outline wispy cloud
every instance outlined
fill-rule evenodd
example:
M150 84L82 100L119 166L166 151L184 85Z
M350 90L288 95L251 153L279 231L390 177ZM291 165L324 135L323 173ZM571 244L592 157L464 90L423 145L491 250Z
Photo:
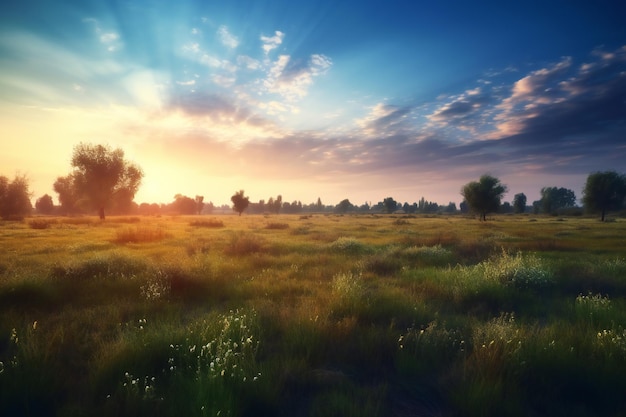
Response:
M98 38L99 42L105 47L107 51L111 52L115 52L119 50L123 47L123 43L121 39L121 35L117 31L109 29L104 29L101 24L97 19L93 18L84 18L83 21L93 26L94 33Z
M283 39L285 35L282 31L275 31L274 36L261 36L260 39L262 43L262 48L266 55L270 53L273 49L275 49L282 44Z
M271 67L266 78L263 83L268 92L275 93L280 95L289 102L294 102L306 96L310 87L313 83L314 78L324 74L332 65L332 61L324 55L314 54L309 57L308 61L304 62L296 60L292 60L289 55L280 55Z
M239 40L234 35L230 33L228 28L225 26L220 26L217 33L222 44L227 47L231 49L236 49L239 44Z

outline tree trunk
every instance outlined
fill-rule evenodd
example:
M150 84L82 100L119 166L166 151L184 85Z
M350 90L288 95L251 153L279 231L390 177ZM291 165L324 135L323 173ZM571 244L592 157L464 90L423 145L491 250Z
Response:
M101 207L99 210L99 216L100 220L105 220L105 216L104 207Z
M603 208L601 211L601 221L604 222L605 220L605 214L606 210Z

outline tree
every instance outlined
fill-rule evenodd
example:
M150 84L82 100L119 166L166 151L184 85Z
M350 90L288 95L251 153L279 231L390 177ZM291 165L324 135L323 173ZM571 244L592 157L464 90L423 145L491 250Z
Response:
M519 214L525 212L526 206L527 198L524 193L517 193L519 194L515 194L513 202L514 212Z
M336 207L336 211L339 213L345 213L354 209L354 208L353 204L348 200L350 199L343 199Z
M239 216L241 216L242 212L248 207L249 203L249 197L245 197L244 194L244 190L241 190L237 192L231 197L231 200L233 204L233 210L237 212L238 212ZM281 200L282 202L282 197Z
M111 204L118 195L123 195L131 201L140 186L143 173L140 168L124 159L124 152L120 149L113 150L107 146L81 143L75 147L71 163L74 170L71 175L74 189L77 195L81 196L93 209L97 209L101 220L105 220L105 208Z
M72 174L64 177L58 177L53 185L54 191L58 194L58 198L62 213L67 215L72 213L76 211L78 203L78 196L76 195L76 191L74 187Z
M174 201L171 205L171 209L175 212L182 215L191 215L197 213L197 201L187 196L180 194L176 194L174 197Z
M383 204L387 213L392 213L396 211L398 204L392 197L388 197L383 200Z
M565 188L549 187L545 187L541 189L541 198L540 202L542 210L545 213L551 214L556 212L560 209L574 207L576 203L576 198L573 191Z
M596 172L589 175L583 190L583 202L586 209L592 212L601 212L601 221L605 221L606 211L622 209L626 196L626 176L622 174L621 175L614 171L606 171L604 172Z
M0 175L0 215L3 219L20 218L30 213L32 206L30 200L31 195L29 191L29 186L28 179L23 175L16 175L11 183L8 178Z
M491 212L497 212L502 198L507 191L506 185L502 184L498 178L486 174L480 177L479 181L474 181L469 183L462 187L461 193L468 205L471 211L479 214L479 218L484 221L486 220L486 215Z
M43 196L36 200L35 207L38 213L45 214L50 214L52 213L54 209L54 205L53 200L51 196L47 194L44 194Z
M196 195L195 199L196 207L197 214L199 215L201 214L205 204L204 205L203 199L204 201L204 196Z

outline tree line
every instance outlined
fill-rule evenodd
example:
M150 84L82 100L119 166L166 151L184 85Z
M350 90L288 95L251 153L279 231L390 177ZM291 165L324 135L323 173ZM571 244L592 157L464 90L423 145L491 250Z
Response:
M443 206L422 197L418 202L401 204L390 196L373 205L367 202L361 205L354 205L347 198L334 205L324 205L319 197L315 203L303 204L299 201L283 202L282 194L253 204L242 189L231 196L232 207L225 204L217 208L212 202L206 203L203 196L197 194L194 198L178 194L170 204L135 204L134 199L143 178L143 172L140 167L126 160L122 149L112 149L107 146L81 143L73 149L70 174L57 178L52 187L58 195L59 207L55 207L52 197L46 194L36 200L35 207L38 213L67 215L95 211L103 221L107 212L118 214L136 213L145 215L172 214L203 214L231 208L240 215L244 212L253 213L285 214L333 212L338 213L441 213L473 213L484 221L489 213L522 213L527 212L552 214L563 213L576 207L576 197L574 191L560 187L545 187L540 190L541 198L529 206L524 193L515 194L512 203L502 201L509 188L497 178L487 174L463 186L460 193L463 199L458 209L453 201ZM585 210L599 214L603 222L608 212L622 209L626 204L626 175L611 171L589 173L584 187L582 201ZM32 212L28 180L25 175L17 175L11 182L6 176L0 176L0 218L5 219L18 219Z

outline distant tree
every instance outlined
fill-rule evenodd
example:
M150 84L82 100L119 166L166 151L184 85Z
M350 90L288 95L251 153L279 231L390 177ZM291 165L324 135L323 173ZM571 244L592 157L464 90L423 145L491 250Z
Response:
M203 203L204 197L205 196L196 195L195 199L196 207L196 211L199 216L201 214L204 207L204 201Z
M51 214L54 210L54 205L53 200L51 196L47 194L44 194L43 196L36 200L35 207L38 213L45 214Z
M319 212L323 211L323 205L320 197L318 197L317 202L315 204L315 208L317 212Z
M348 200L350 199L344 199L338 204L337 205L335 209L337 213L345 213L349 211L352 211L354 208L353 204Z
M58 194L58 200L61 207L61 212L66 215L72 214L76 212L78 208L78 203L79 199L76 192L72 175L71 174L64 177L58 177L53 186L54 191Z
M185 215L191 215L197 213L197 201L187 196L180 194L175 194L174 201L171 205L171 210L178 214Z
M503 202L500 207L499 210L500 213L510 213L514 210L509 202Z
M392 213L396 211L398 206L398 204L392 197L388 197L383 200L383 204L387 213Z
M73 187L77 195L82 197L85 202L98 211L100 219L105 220L105 208L111 204L117 195L124 195L126 200L132 200L140 185L143 174L140 168L124 159L124 152L120 149L113 150L107 146L81 143L74 148L71 164L74 169L71 175Z
M449 202L449 203L444 210L447 213L456 213L457 209L456 204L453 202Z
M269 199L267 203L267 207L270 212L275 214L279 214L283 204L282 203L282 195L278 195L275 199L271 197Z
M249 197L245 197L244 194L244 190L241 190L237 192L231 197L231 200L233 204L233 209L234 211L238 212L239 216L241 216L242 212L248 207L249 203Z
M603 172L596 172L589 175L583 190L583 202L586 209L591 212L601 212L601 221L605 221L605 216L608 211L621 209L624 205L626 197L626 175L618 173L614 171L607 171Z
M467 203L468 202L464 200L460 203L459 208L460 212L463 213L468 213L469 211L469 207Z
M541 189L541 201L540 199L541 208L544 213L551 214L556 212L561 209L565 208L574 207L576 203L576 198L573 191L565 188L549 187L545 187Z
M29 186L28 179L23 175L16 175L11 183L8 178L0 175L0 217L7 219L22 217L29 214L32 209L32 206L30 200L31 195L29 191Z
M514 198L513 203L514 212L519 214L525 212L526 206L527 198L524 193L517 193L519 194L515 194Z
M479 214L480 220L486 221L486 215L491 212L497 212L502 198L507 191L506 185L503 185L498 178L488 175L482 175L478 181L471 182L462 187L461 194L464 198L472 212Z

